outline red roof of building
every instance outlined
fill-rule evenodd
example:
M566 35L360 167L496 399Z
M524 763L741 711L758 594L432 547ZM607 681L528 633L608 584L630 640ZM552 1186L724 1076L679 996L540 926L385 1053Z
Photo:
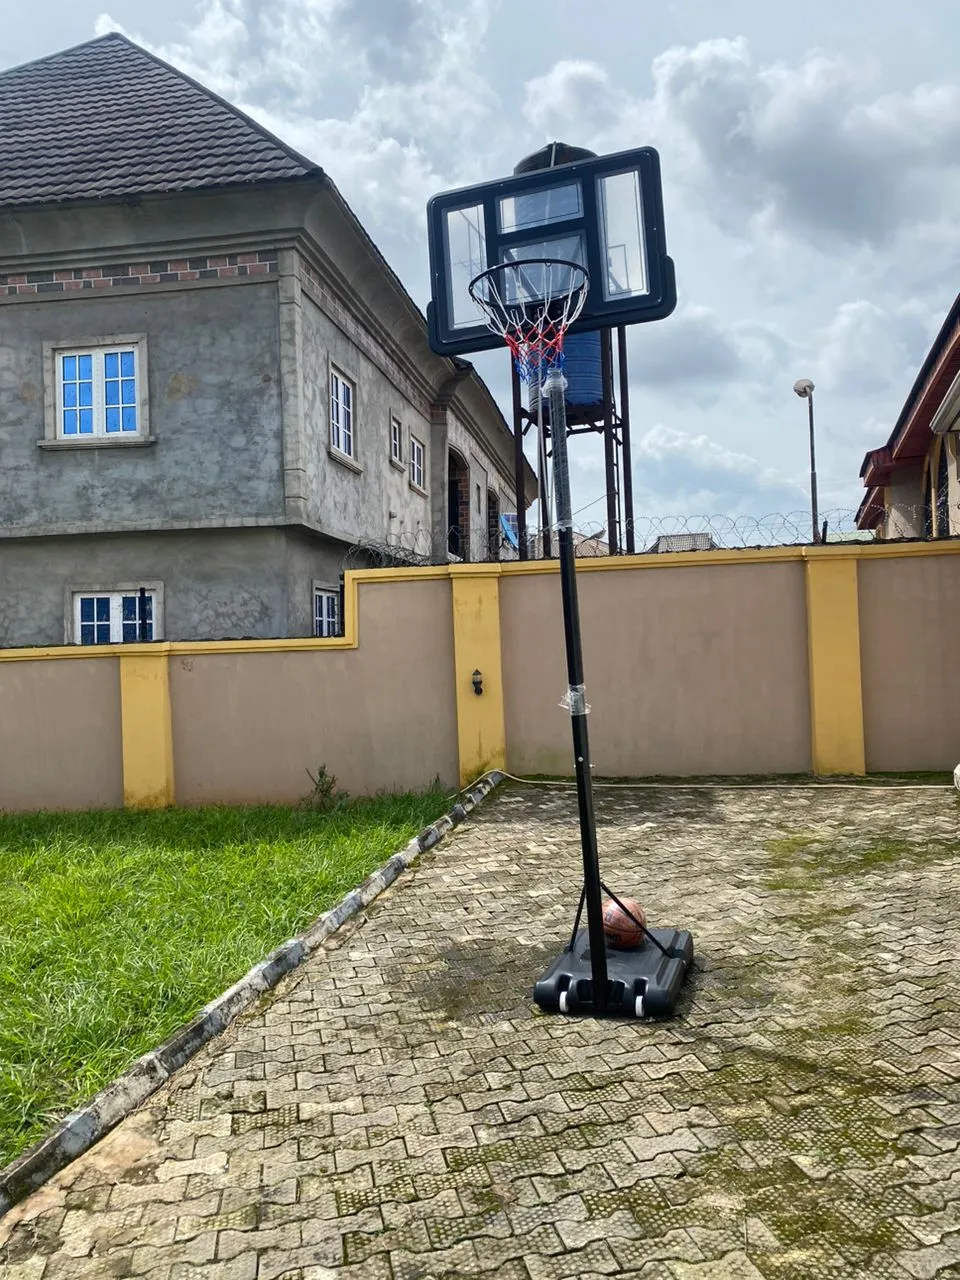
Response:
M861 528L873 528L883 514L884 506L882 490L898 467L924 459L929 451L931 422L960 368L960 294L958 294L923 363L886 445L869 451L865 455L860 474L869 491L857 512L857 525Z

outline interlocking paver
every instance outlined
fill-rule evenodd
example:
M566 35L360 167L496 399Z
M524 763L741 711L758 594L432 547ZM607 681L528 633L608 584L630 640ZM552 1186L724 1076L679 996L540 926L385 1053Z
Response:
M699 954L676 1020L666 1023L572 1021L540 1014L530 1002L531 983L563 944L580 883L575 799L559 788L504 788L349 927L105 1140L0 1223L0 1280L58 1280L138 1276L168 1280L392 1280L495 1275L506 1280L560 1280L614 1275L660 1280L781 1280L960 1276L960 932L960 855L956 799L949 791L664 789L597 791L604 878L643 900L652 919L692 929Z

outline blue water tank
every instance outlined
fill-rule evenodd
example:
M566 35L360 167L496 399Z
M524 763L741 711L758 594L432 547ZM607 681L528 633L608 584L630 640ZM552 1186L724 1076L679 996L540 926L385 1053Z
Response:
M564 345L564 371L568 384L566 400L569 405L578 407L602 404L603 398L603 388L601 346L601 333L597 331L568 335Z

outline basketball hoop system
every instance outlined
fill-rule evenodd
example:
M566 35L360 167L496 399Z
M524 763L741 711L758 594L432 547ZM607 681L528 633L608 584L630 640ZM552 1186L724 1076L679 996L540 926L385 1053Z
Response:
M527 383L538 380L545 384L550 371L562 370L564 337L583 309L589 288L589 274L583 266L575 262L561 259L532 258L500 263L478 274L469 284L470 296L483 313L488 327L502 338L513 356L520 378Z
M433 298L428 312L432 350L445 355L506 345L521 381L529 385L528 420L537 427L542 531L556 529L568 685L559 705L569 714L575 765L584 886L569 944L534 986L534 1002L548 1012L663 1016L672 1013L693 953L690 933L670 928L652 930L602 883L599 863L575 557L568 449L567 379L564 375L564 338L579 319L583 333L667 316L676 304L673 265L663 243L658 160L650 148L608 157L565 158L551 177L537 164L509 179L435 196L428 206ZM606 892L642 938L643 945L607 950L601 893ZM524 427L517 381L513 380L517 514L525 511ZM592 297L590 273L582 263L561 257L521 256L554 245L564 253L575 253L579 243L584 260L598 263ZM602 371L606 430L612 430L611 371ZM616 246L619 275L615 281L610 245ZM474 274L484 261L496 264Z
M585 267L571 261L540 258L503 262L482 272L470 282L470 295L483 312L491 329L502 337L510 350L522 380L537 383L538 418L544 398L549 404L560 575L568 682L567 691L561 704L570 714L576 771L584 876L581 907L587 910L591 980L589 1002L598 1013L607 1010L610 990L602 915L601 889L587 724L588 707L585 694L573 533L565 400L566 380L562 373L564 336L584 305L590 279Z

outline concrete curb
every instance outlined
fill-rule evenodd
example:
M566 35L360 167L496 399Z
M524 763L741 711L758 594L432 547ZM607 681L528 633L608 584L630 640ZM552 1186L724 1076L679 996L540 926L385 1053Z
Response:
M436 845L466 817L505 777L495 770L473 786L448 813L416 835L403 850L395 854L333 908L311 924L304 932L283 944L255 966L233 986L209 1003L194 1019L138 1061L85 1105L68 1115L52 1132L0 1171L0 1218L89 1148L162 1086L168 1078L289 972L300 965L349 919L370 903L424 852Z

